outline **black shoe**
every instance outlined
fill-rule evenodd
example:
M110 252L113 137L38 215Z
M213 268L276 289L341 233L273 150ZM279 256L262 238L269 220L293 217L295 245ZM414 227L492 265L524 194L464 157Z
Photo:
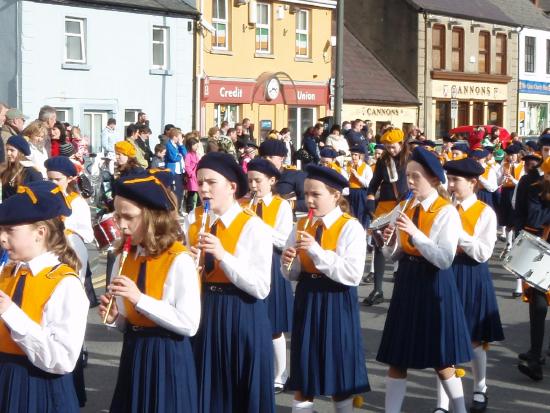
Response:
M518 292L514 291L512 294L512 297L515 298L521 297L523 293L522 292Z
M442 408L437 408L433 410L432 413L449 413L448 410L446 410Z
M530 351L526 351L528 352L518 354L518 358L519 360L528 362L533 360L535 358L531 352ZM544 365L545 363L545 358L544 356L540 356L538 362L540 365Z
M374 249L373 244L372 246L369 242L369 244L367 244L367 251L368 253L372 253Z
M473 399L471 404L470 407L470 413L480 413L485 412L488 402L488 398L486 394L487 393L479 392L475 392L472 394L476 395L480 395L483 396L484 401L480 402Z
M526 362L521 362L517 365L520 372L526 375L530 378L535 381L541 381L543 378L542 366L538 363L533 361Z
M375 290L373 290L369 296L363 300L363 305L370 306L382 303L384 300L383 292Z
M279 394L283 392L284 392L285 388L285 384L277 383L275 383L274 386L274 392L275 394Z
M372 284L374 281L374 273L370 272L369 274L363 276L362 281L362 283L367 284Z

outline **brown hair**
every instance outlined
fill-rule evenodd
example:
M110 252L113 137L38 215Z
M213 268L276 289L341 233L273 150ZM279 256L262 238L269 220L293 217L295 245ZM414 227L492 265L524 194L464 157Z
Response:
M339 199L337 200L337 204L344 213L350 213L351 210L348 202L341 192L336 189L325 184L330 194L334 194L338 193L339 195Z
M216 133L220 132L220 129L217 127L211 127L208 131L208 136L209 138L213 138Z
M35 229L39 226L45 226L47 231L46 238L46 246L47 250L57 255L60 262L67 265L77 272L80 270L81 265L77 255L73 249L69 245L65 233L65 227L61 217L57 217L51 219L34 223L32 225Z
M152 257L156 257L160 255L170 248L174 242L183 240L183 234L178 221L177 213L173 211L155 210L141 206L144 231L144 237L141 244L148 256ZM117 253L122 253L122 241L117 248Z
M546 179L541 179L543 180L538 181L532 185L540 188L541 192L539 192L539 196L543 202L550 202L550 181Z
M166 135L170 140L180 134L182 134L182 133L181 129L177 128L170 128L166 134Z
M23 182L24 174L24 168L21 164L21 161L25 160L26 156L22 152L18 152L18 156L14 162L7 161L4 168L0 174L0 180L3 185L10 185L16 188ZM9 183L13 180L12 184Z
M119 176L123 175L135 168L140 168L140 166L137 160L137 158L133 157L128 157L128 160L126 164L117 167L116 171L118 172Z
M408 144L403 141L400 142L402 146L400 151L396 158L396 168L398 169L406 166L411 154L411 152ZM390 161L391 156L388 150L384 150L383 155L382 153L381 158L385 165L389 167Z
M36 137L41 136L45 136L47 133L47 128L45 123L39 120L34 120L36 121L32 121L22 132L22 135L27 137L32 140Z

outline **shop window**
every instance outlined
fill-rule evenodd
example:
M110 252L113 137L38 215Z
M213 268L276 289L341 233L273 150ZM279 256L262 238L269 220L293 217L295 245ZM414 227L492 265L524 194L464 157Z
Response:
M290 107L288 114L288 126L291 131L292 141L295 148L298 149L301 147L302 140L302 136L305 131L316 123L316 108L300 107Z
M445 26L441 25L434 25L432 29L432 68L435 70L445 70Z
M475 125L483 125L484 121L484 103L482 102L474 102L473 107L473 115L472 124Z
M271 52L271 21L270 4L262 3L257 3L257 17L255 33L256 43L256 48L255 46L256 53L262 53L267 54Z
M451 106L449 101L436 101L435 127L436 137L441 137L447 134L451 128L450 107Z
M464 71L464 30L461 28L453 28L452 33L452 70L462 72Z
M227 121L230 127L234 127L235 123L237 123L239 118L239 105L231 104L214 104L214 124L220 128L222 121Z
M478 65L478 69L479 73L490 73L490 57L491 53L490 48L490 41L491 37L489 32L483 31L479 33L479 42Z
M458 102L457 126L460 126L469 125L469 102Z
M495 74L506 75L507 71L507 38L505 34L497 34L496 39L496 43L495 66Z
M168 69L169 57L169 28L167 27L153 26L152 33L152 69L164 70Z
M85 33L86 19L67 17L65 19L65 63L73 63L86 64L86 31Z
M535 62L536 56L535 52L536 42L536 37L526 36L525 39L525 72L533 73L535 70Z
M528 102L528 108L527 117L525 121L525 129L528 135L537 135L541 134L543 130L547 127L548 123L548 103L534 103Z
M309 57L309 10L299 10L296 14L296 56L301 57Z
M491 125L495 125L502 126L503 103L489 103L488 106L488 115L487 124Z
M227 0L212 0L212 24L214 28L215 32L212 36L212 47L217 49L228 50L228 15Z

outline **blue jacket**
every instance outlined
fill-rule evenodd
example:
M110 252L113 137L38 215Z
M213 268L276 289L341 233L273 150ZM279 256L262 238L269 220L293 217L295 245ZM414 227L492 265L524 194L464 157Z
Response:
M166 168L169 168L174 174L176 170L176 163L181 163L182 167L182 174L185 173L185 169L183 162L184 158L187 153L187 151L184 145L178 145L177 148L169 141L166 142L166 151L165 158Z
M307 135L304 138L303 142L303 146L305 150L309 153L312 158L313 159L311 163L316 164L318 164L320 160L320 154L318 145L314 137L315 136Z

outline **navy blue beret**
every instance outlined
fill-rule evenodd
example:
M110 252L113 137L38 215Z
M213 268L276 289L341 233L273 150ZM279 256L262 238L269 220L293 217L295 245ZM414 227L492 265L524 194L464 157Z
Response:
M320 181L324 183L328 186L333 188L341 192L345 188L349 186L348 180L343 177L340 173L330 168L322 166L314 165L308 165L306 168L307 175L307 179L311 179Z
M169 211L175 209L172 199L167 189L160 179L148 173L141 173L139 174L131 174L123 177L115 181L114 190L116 196L120 196L136 203L149 209Z
M506 153L509 154L518 154L521 150L522 149L520 144L516 143L509 145L505 150Z
M414 149L412 153L411 160L415 161L419 163L434 176L438 178L441 183L445 183L446 180L444 172L439 159L435 153L428 150L421 146L419 146Z
M45 165L47 171L54 171L59 172L63 174L68 177L74 177L78 175L76 167L72 161L68 158L64 156L57 156L47 159L44 163L44 167Z
M221 152L211 152L202 157L197 166L197 171L201 169L210 169L220 174L230 181L237 184L236 199L241 198L247 194L248 190L248 180L240 165L238 164L233 156L229 154Z
M149 173L154 176L161 181L162 184L168 189L172 190L174 182L174 175L170 169L164 168L151 168L150 170L149 168Z
M522 159L525 162L529 161L533 161L542 162L542 158L540 155L536 154L530 154L523 156Z
M268 139L260 144L259 149L259 155L263 157L268 156L275 156L286 157L288 153L287 147L283 141L275 139Z
M530 140L526 142L525 145L535 151L538 151L539 149L539 145L534 141Z
M23 136L19 135L13 135L7 140L6 145L9 145L15 148L26 156L29 156L31 153L29 144L25 138Z
M382 144L376 144L374 148L376 150L380 150L378 149L384 150L385 148L386 147Z
M473 159L469 158L465 158L460 160L454 160L446 162L443 167L447 172L448 175L451 175L465 177L478 177L484 173L484 169L481 164Z
M546 146L550 146L550 134L540 135L538 142L539 147Z
M0 206L0 225L14 225L37 222L50 219L61 216L67 216L71 215L71 210L60 187L49 181L36 181L25 185L19 185L16 194L5 200Z
M432 147L430 148L435 148L437 143L431 140L423 140L425 141L420 141L420 145L425 146Z
M476 159L481 159L485 158L490 155L490 152L488 150L484 149L477 149L470 151L468 154L469 157Z
M248 164L248 171L256 171L261 173L269 177L275 177L276 179L280 179L280 173L273 163L265 159L261 158L253 158Z
M324 147L326 148L321 149L320 153L320 157L327 158L335 158L339 155L338 154L333 148L328 148Z
M362 145L355 145L350 148L350 152L353 153L365 154L365 147Z
M494 146L485 146L482 148L490 152L491 154L494 150Z
M451 150L455 150L460 151L466 154L469 152L469 148L468 144L464 143L455 143L451 148Z

